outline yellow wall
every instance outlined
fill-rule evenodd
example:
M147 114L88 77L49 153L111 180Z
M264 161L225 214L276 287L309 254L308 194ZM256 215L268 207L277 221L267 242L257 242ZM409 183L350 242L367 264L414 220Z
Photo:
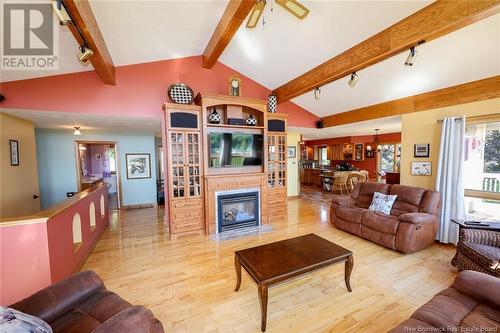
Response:
M401 115L402 137L401 184L426 188L431 189L435 188L436 175L439 152L441 129L441 124L437 124L437 120L452 116L458 117L464 115L467 117L474 116L491 114L500 112L500 98L494 99L429 110L425 111ZM432 176L411 176L411 161L432 161ZM430 143L430 158L414 158L413 155L414 144L425 144Z
M28 215L40 211L40 199L33 199L33 195L39 195L39 188L35 136L33 123L0 113L0 211L0 217L6 217ZM10 159L10 139L19 141L19 166L11 166Z
M287 188L287 192L288 196L298 196L300 192L300 187L298 167L299 163L299 156L300 152L298 143L300 139L300 133L288 133L287 138L287 146L296 146L296 158L287 158L288 181Z

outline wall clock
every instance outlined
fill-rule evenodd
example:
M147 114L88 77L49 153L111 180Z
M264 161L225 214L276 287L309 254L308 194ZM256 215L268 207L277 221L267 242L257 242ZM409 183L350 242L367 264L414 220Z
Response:
M235 76L231 76L228 81L229 83L229 95L232 96L241 96L241 79Z

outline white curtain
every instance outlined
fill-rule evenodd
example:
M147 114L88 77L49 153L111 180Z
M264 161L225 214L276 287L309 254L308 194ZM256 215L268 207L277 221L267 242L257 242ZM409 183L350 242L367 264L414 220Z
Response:
M465 116L460 118L448 117L443 120L442 127L439 160L437 168L436 190L440 192L441 202L441 211L439 228L437 238L440 242L447 243L456 243L458 239L458 226L450 220L453 219L465 219L463 174L464 154L465 120Z

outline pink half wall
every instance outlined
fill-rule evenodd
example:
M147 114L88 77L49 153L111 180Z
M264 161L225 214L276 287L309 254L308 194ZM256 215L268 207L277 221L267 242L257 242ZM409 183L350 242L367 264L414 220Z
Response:
M47 222L41 222L10 226L0 227L0 256L1 260L0 271L0 303L3 307L9 305L51 284L51 277L49 251L47 240Z
M165 93L170 84L180 82L189 85L195 93L201 92L228 95L228 78L233 75L239 76L242 80L242 97L265 99L272 91L222 63L217 62L212 69L203 69L201 56L189 57L116 67L116 86L103 84L94 71L57 75L33 79L1 83L1 93L7 98L1 103L4 108L103 114L161 118L161 105L169 100ZM287 102L278 105L278 112L289 114L288 122L289 126L302 127L315 127L315 122L320 118L291 102Z

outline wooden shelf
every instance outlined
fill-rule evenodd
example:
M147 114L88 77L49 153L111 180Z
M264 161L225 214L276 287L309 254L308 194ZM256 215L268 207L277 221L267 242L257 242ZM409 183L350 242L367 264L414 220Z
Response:
M228 128L236 128L255 129L264 129L264 126L255 126L241 125L237 125L219 124L207 124L207 127L211 127Z

